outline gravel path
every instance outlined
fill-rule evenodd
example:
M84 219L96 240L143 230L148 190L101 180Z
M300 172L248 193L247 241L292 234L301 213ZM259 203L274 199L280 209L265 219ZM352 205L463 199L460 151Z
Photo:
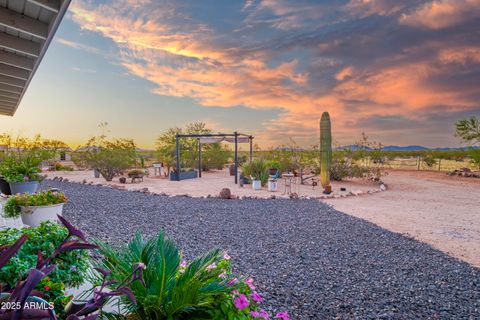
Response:
M380 228L370 223L334 210L322 203L312 200L228 200L169 197L122 191L103 187L47 181L48 185L57 187L66 192L70 202L65 206L64 215L92 236L113 243L127 242L138 229L145 235L152 235L163 229L179 243L188 258L215 247L227 249L239 271L246 275L252 275L267 302L266 308L275 311L288 310L294 319L438 319L480 319L480 270L446 255L425 244Z

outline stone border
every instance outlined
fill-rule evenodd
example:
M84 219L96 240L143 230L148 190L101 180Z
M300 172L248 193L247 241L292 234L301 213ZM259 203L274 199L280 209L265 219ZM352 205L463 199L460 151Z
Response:
M277 195L273 194L269 197L253 196L237 196L233 194L231 195L230 199L246 200L247 199L315 199L319 200L330 199L337 199L355 196L370 195L381 192L387 191L388 188L386 184L380 181L378 188L365 191L359 190L355 190L340 194L336 193L327 195L323 194L319 196L306 196L293 193L289 195ZM55 176L54 178L45 180L49 180L61 182L69 182L71 183L98 186L114 189L125 191L134 192L170 197L176 197L197 198L201 199L208 198L217 198L222 199L221 195L194 196L186 194L171 195L164 192L159 193L150 191L148 187L137 188L106 184L90 182L87 182L85 179L81 182L70 181L68 178L59 177Z

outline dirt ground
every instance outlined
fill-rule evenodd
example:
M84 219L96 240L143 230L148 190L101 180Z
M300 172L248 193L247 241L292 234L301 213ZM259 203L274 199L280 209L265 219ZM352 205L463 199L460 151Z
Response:
M450 177L440 172L398 171L390 171L388 176L383 179L389 188L387 192L377 193L373 195L338 199L330 199L325 201L338 210L357 217L365 219L382 227L395 232L407 234L455 257L480 267L480 179L459 177Z

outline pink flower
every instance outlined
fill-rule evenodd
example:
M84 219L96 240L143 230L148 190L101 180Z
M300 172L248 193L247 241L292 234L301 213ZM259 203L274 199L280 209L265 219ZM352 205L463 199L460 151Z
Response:
M223 257L225 260L230 260L231 258L226 252Z
M259 303L263 301L263 299L261 295L256 292L253 292L250 296L250 298L254 301Z
M182 262L181 260L180 267L181 268L186 268L187 264L185 260L183 260Z
M248 285L251 290L255 290L255 286L253 284L253 280L254 279L250 278L246 280L246 284Z
M238 279L236 278L235 278L230 281L228 283L229 286L232 286L238 283Z
M234 290L231 292L235 295L239 294L239 291L238 290Z
M260 312L252 310L250 313L251 316L255 318L269 319L269 315L265 310L261 310Z
M283 312L279 312L281 313L276 314L275 319L290 320L288 313L285 311Z
M206 267L208 268L205 269L210 270L215 269L217 267L215 262L213 263Z
M225 273L227 272L221 272L223 273L219 274L219 278L225 279L227 274Z
M249 306L250 303L249 302L247 298L244 294L240 294L237 298L234 299L234 304L237 309L242 310Z

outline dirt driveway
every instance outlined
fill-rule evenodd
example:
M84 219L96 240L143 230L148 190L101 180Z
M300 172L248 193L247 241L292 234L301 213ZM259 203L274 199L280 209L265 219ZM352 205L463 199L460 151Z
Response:
M451 177L441 172L392 171L383 179L388 185L389 191L370 196L364 196L341 199L333 199L326 201L336 209L357 217L365 219L387 229L395 232L407 234L436 248L476 266L480 268L480 179L473 178Z

